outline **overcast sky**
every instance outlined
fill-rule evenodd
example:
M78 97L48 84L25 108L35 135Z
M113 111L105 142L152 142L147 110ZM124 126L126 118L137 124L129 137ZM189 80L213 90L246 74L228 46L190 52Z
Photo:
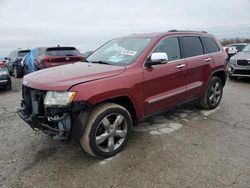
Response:
M94 49L103 43L112 38L129 34L134 33L166 31L172 29L206 30L220 38L231 37L250 37L250 0L171 0L92 0L89 1L73 0L0 0L0 56L7 56L11 50L18 48L30 48L38 46L72 45L80 49L82 52Z

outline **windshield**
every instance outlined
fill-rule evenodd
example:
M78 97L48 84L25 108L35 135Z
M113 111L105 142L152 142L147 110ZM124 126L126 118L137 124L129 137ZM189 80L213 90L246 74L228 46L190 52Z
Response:
M246 45L237 45L235 46L237 50L238 51L239 51L243 49Z
M92 54L87 58L87 61L92 62L105 62L106 64L117 65L119 66L132 64L136 58L140 55L149 43L151 40L151 38L121 38L119 39L115 39L110 41L103 46Z
M250 44L249 44L241 51L246 52L250 52Z

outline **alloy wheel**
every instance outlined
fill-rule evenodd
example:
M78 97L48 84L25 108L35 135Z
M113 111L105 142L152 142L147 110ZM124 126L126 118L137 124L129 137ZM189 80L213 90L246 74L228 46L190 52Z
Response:
M120 114L110 114L101 120L101 121L97 128L95 139L96 144L98 148L104 152L112 152L119 148L122 144L124 141L128 131L128 127L126 119Z
M209 94L209 100L210 104L215 105L217 105L220 101L222 94L222 87L220 83L221 82L215 82L211 87Z

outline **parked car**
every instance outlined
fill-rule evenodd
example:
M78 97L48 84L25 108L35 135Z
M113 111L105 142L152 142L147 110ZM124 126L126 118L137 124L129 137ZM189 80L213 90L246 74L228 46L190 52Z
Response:
M0 61L0 87L5 89L6 90L11 90L12 87L11 80L8 69L7 68L4 62Z
M83 57L77 49L73 47L61 47L57 46L59 47L41 47L32 49L25 59L26 71L24 72L32 72L46 68L62 65L75 63L75 62L84 60L83 59Z
M206 109L215 109L221 101L223 90L226 80L227 55L218 41L213 35L203 32L174 31L163 33L137 34L112 40L105 44L88 57L85 62L81 62L40 71L25 76L23 82L23 98L19 112L20 117L34 129L39 129L50 135L55 139L67 140L78 138L84 150L91 155L99 157L110 157L121 151L126 143L133 124L149 116L184 103L196 100L200 100L200 106Z
M14 76L17 78L19 78L23 76L23 67L21 66L21 62L23 58L26 54L30 52L30 50L14 50L16 51L12 51L7 59L6 64L10 75L12 75L14 72Z
M237 77L250 77L250 44L248 44L245 48L232 57L231 58L229 64L229 78L233 79Z
M230 58L237 53L243 49L247 44L248 43L233 43L235 44L230 44L225 46L224 48L225 48L229 56L229 58Z
M236 49L236 53L242 50L247 44L248 43L232 43L234 44L230 44L225 47L235 47Z
M237 51L237 50L235 46L230 46L232 47L224 47L224 49L227 53L228 55L228 59L229 59L238 52Z

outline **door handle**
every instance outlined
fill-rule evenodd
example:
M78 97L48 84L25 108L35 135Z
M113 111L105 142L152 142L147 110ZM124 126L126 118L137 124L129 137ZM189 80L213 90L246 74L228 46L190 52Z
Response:
M205 61L207 62L212 60L212 58L206 58Z
M180 64L175 67L177 68L182 68L186 66L185 64Z

